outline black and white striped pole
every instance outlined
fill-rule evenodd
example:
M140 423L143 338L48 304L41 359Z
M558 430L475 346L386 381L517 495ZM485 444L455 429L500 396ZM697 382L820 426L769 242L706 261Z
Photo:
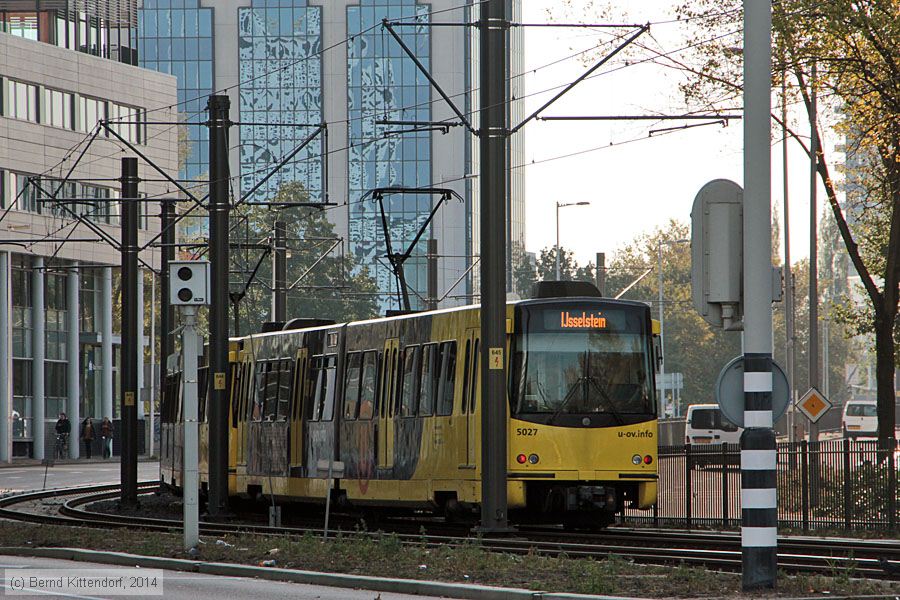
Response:
M771 257L771 159L770 143L771 77L771 2L767 0L744 0L744 198L743 215L744 403L744 432L741 438L742 562L742 586L745 591L775 588L777 572L777 517L776 448L772 409L772 315L773 283Z
M773 383L771 354L746 352L743 357L744 369L744 398L745 404L744 419L745 429L740 439L741 453L742 560L743 590L774 588L777 569L777 500L776 477L776 439L773 427L772 395Z

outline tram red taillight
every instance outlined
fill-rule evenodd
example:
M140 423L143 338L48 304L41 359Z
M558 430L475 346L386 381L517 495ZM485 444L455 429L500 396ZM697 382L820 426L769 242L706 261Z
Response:
M516 459L519 464L525 464L527 461L527 456L524 454L519 454Z
M653 461L653 457L650 455L646 455L643 459L644 464L650 465Z

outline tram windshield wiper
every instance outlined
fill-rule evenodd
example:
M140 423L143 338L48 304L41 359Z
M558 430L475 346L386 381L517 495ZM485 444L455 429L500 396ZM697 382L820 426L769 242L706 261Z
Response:
M548 420L547 424L553 424L559 415L568 404L570 400L574 397L576 391L583 388L585 378L582 374L570 387L565 396L557 408Z
M609 414L612 414L618 425L623 425L624 421L621 415L618 411L615 403L609 395L602 388L597 380L592 375L586 378L588 382L592 384L594 388L602 397L604 403L608 409Z

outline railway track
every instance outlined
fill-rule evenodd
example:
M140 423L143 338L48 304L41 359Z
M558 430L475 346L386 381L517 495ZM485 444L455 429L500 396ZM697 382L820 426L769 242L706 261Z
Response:
M685 564L735 572L741 568L740 535L727 533L611 528L600 533L573 533L545 528L524 528L513 536L481 536L477 542L486 549L521 554L536 552L543 554L601 559L614 555L642 563L657 564ZM0 498L0 518L54 525L141 529L151 531L171 532L181 530L180 520L104 513L88 509L87 505L116 498L120 492L118 484L31 492ZM900 547L894 541L784 536L779 538L778 555L779 568L792 573L812 573L898 580L897 574L889 575L880 561L886 560L900 569ZM437 521L422 522L405 519L380 524L380 530L397 535L402 541L419 544L459 546L473 542L472 533L466 528ZM298 526L276 528L261 524L200 522L200 532L205 535L222 535L243 532L277 535L322 534L321 522L311 520ZM158 491L159 481L139 483L138 494L149 494ZM337 526L353 527L352 520L345 520ZM358 535L381 535L362 531Z

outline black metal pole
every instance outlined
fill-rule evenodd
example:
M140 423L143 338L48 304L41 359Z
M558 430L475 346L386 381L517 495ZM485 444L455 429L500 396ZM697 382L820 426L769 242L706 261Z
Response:
M170 200L164 200L161 204L161 221L162 241L160 280L161 285L160 296L160 309L161 345L160 352L160 379L159 388L161 392L166 389L166 381L168 358L174 351L174 336L172 332L175 322L174 307L170 305L169 298L170 291L169 264L175 257L175 234L173 225L174 217L174 202Z
M122 324L120 353L121 403L120 407L122 448L121 453L121 485L120 506L133 507L137 505L137 411L138 375L137 346L139 338L137 293L138 279L138 171L137 158L127 157L121 159L121 203L122 225L121 229L122 285Z
M277 220L274 225L273 279L272 294L273 305L272 312L272 321L279 322L286 322L286 225L284 221Z
M480 113L481 205L481 332L482 341L481 366L482 385L481 396L482 418L481 446L482 474L481 488L482 496L480 529L487 532L507 530L507 404L505 371L506 263L506 232L508 109L507 67L508 39L507 0L489 0L481 4L480 35L480 71L481 103Z
M229 257L229 185L228 138L230 98L223 95L211 95L208 102L209 152L209 177L210 181L209 214L210 231L209 246L211 267L210 280L211 285L209 375L210 386L209 427L209 491L208 510L211 517L222 517L228 513L228 407L226 388L228 363Z
M437 308L438 278L437 268L438 248L436 239L428 239L427 252L426 256L427 262L427 306L428 310L434 310Z
M820 379L818 293L818 248L817 215L817 189L818 179L817 166L819 149L817 107L817 65L814 60L811 67L810 82L810 160L809 259L808 317L809 321L808 346L808 359L809 387L819 389ZM810 422L808 440L814 443L819 441L818 423ZM817 489L813 487L812 505L816 506L818 502ZM818 476L818 463L813 463L812 468L814 482Z
M606 296L606 274L605 253L596 253L596 270L595 275L596 285L602 296Z

